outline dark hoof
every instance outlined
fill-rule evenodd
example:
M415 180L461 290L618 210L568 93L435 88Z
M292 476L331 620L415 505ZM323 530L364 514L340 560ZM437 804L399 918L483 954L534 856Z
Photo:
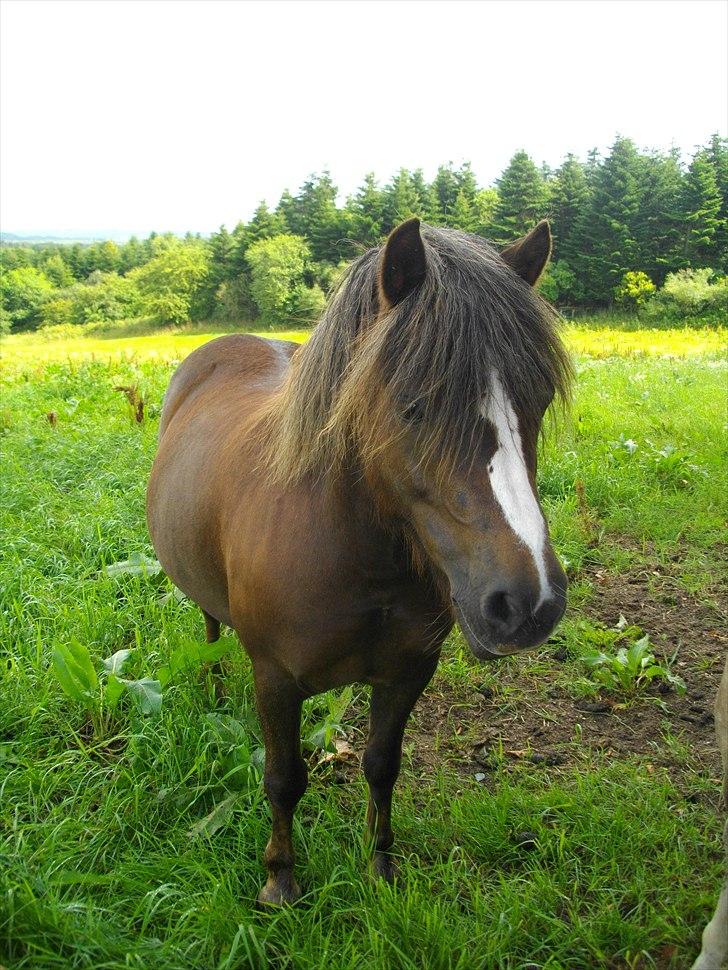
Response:
M380 852L376 852L373 857L371 866L373 876L377 879L382 879L390 884L394 882L398 875L398 868L392 857L388 853Z
M280 879L276 880L271 878L263 887L258 896L258 904L262 907L279 907L285 905L292 905L300 898L302 894L299 886L295 879L285 880Z

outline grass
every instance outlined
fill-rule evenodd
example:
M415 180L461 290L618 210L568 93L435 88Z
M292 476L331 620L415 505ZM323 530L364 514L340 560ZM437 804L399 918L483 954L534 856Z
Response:
M667 772L649 773L642 758L607 759L584 748L579 764L550 774L501 759L485 786L445 764L424 772L410 743L394 808L403 879L394 889L369 882L361 839L366 789L358 776L342 785L333 767L314 757L311 784L295 822L304 905L272 915L254 910L269 820L255 765L241 754L240 736L258 744L249 665L230 637L225 700L216 704L212 681L195 666L182 670L166 685L160 716L144 716L127 700L95 732L84 710L63 694L50 668L54 645L79 640L96 661L130 647L129 676L154 677L176 651L202 640L202 622L192 604L169 597L165 578L106 574L103 568L139 552L152 554L144 524L143 499L164 388L176 361L214 334L197 332L44 340L33 334L4 340L6 370L0 407L3 453L0 661L0 963L10 968L320 968L615 968L689 965L720 880L719 821L709 801L690 801ZM630 564L680 560L678 581L694 594L713 587L719 578L724 504L724 334L704 331L593 331L580 324L567 328L568 343L578 352L579 383L572 418L548 436L540 472L541 492L557 546L572 575L572 613L562 633L574 662L563 666L562 680L578 688L578 655L589 645L582 612L591 597L587 566L616 572ZM479 668L453 635L435 684L499 683L499 668ZM138 425L115 386L137 384L146 402L145 420ZM305 734L326 716L325 698L307 705ZM509 669L545 666L543 654L509 663ZM501 699L516 712L524 699L515 687ZM366 700L360 691L350 715Z

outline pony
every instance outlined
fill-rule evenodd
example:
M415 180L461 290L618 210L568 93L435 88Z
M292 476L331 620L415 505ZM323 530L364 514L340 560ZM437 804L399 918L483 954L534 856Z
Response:
M723 832L723 843L726 857L727 871L713 916L703 929L701 951L692 966L691 970L720 970L728 961L728 654L726 654L723 672L714 703L715 727L718 746L721 755L723 771L721 802L726 815Z
M551 253L551 233L546 221L500 253L479 236L424 225L414 217L395 228L383 245L366 252L351 264L305 345L239 334L216 338L194 352L176 369L166 393L147 499L148 528L163 570L204 611L209 641L218 638L221 623L233 627L249 655L265 749L264 787L272 813L272 832L264 856L268 878L259 895L260 904L292 903L301 893L293 871L292 814L308 783L300 748L300 717L304 698L352 683L371 685L370 730L362 762L369 789L367 824L376 875L393 879L391 804L407 717L435 671L441 646L457 619L474 656L488 660L536 646L547 638L565 611L567 579L554 553L537 495L536 472L539 430L553 398L567 398L571 369L553 312L534 289Z

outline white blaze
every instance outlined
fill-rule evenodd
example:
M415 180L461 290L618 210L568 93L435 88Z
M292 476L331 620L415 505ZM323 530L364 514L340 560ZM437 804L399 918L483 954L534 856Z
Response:
M516 415L497 373L493 371L491 377L491 394L481 405L481 415L493 424L497 435L497 447L489 466L491 486L495 497L509 526L531 553L538 573L540 584L540 596L533 612L540 607L550 592L545 562L546 529L544 519L534 494L528 474Z

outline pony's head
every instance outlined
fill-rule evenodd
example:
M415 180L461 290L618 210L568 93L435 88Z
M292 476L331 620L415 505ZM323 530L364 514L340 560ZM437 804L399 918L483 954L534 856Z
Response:
M278 467L288 478L308 472L329 473L343 462L360 468L384 517L405 530L418 559L449 585L454 607L470 649L481 658L512 653L542 643L564 613L567 579L553 552L536 487L537 445L543 418L555 396L566 397L570 374L568 358L557 334L554 314L533 289L549 258L552 238L546 222L499 254L480 237L421 225L413 218L394 230L383 247L363 255L349 270L306 348L297 354L286 392L286 415L277 444Z

